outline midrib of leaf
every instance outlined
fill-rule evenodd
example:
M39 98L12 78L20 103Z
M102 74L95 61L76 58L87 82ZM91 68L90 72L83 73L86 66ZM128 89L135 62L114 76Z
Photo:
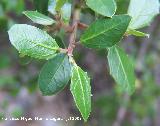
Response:
M52 56L52 57L56 56L56 54L50 53L51 54L47 54L42 57L48 57ZM50 59L49 57L48 59Z
M51 84L52 80L55 80L55 76L58 71L59 67L60 68L64 61L66 57L65 55L63 59L62 60L62 61L57 68L52 78L50 84L49 82L48 86Z
M22 39L22 41L26 41L27 40L27 41L33 43L31 44L35 44L35 46L31 47L33 48L37 46L40 46L48 49L54 51L52 50L57 51L58 50L58 46L57 48L47 46L41 43L37 43L32 40L25 39ZM30 49L31 49L32 48L30 48Z
M122 69L125 75L125 79L128 83L129 85L129 82L127 78L126 72L123 66L123 64L121 60L120 56L116 48L115 49L115 50L118 56L118 58L122 67Z
M86 106L86 103L85 103L84 93L83 92L85 91L83 90L82 82L81 82L80 75L78 71L78 67L76 66L76 71L78 76L78 80L77 80L78 83L78 80L80 81L80 86L82 90L82 97L84 102L83 103L84 103L84 106ZM87 113L86 108L84 107L85 110L85 115ZM74 88L74 91L76 86L77 86L77 82ZM77 103L76 103L77 104ZM78 106L78 105L77 105Z
M53 22L53 20L48 17L44 16L44 18L43 18L40 16L33 15L34 18L45 21L49 21ZM31 18L30 17L30 19L31 19Z
M105 33L106 32L107 32L116 27L118 26L123 22L119 23L115 25L110 28L99 33L91 36L91 37L85 39L82 41L86 41L98 36Z
M52 20L47 17L44 17L48 19L45 19L41 17L39 17L35 15L33 15L34 18L39 19L45 21L49 21L47 20L52 21Z

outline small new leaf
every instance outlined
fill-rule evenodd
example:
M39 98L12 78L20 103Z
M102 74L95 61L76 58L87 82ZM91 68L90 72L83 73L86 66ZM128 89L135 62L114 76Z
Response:
M122 90L129 93L130 94L132 94L135 88L135 79L134 68L130 60L123 50L121 50L118 46L114 46L114 47L109 48L108 57L109 69L110 67L110 73L118 84L121 90Z
M104 16L111 17L115 14L117 8L115 0L97 0L95 3L95 0L86 0L86 4L93 10L98 13Z
M67 1L68 0L56 0L56 8L55 6L56 11L60 11L63 6Z
M122 38L126 31L131 20L131 17L127 15L120 15L118 16L113 16L113 17L109 19L107 18L98 20L91 25L84 33L81 37L80 41L81 41L82 44L89 48L104 48L111 47L119 42Z
M28 25L24 24L14 24L16 25L12 26L8 32L11 43L18 51L24 55L27 55L34 58L43 59L47 59L51 58L55 56L58 49L59 48L55 40L44 31L40 30L40 29L33 26Z
M43 95L52 95L60 91L67 85L69 80L70 80L71 76L71 65L69 61L68 56L65 54L59 54L52 59L51 59L45 64L40 73L38 83L39 83L39 87Z
M127 31L126 34L128 35L132 35L140 37L148 37L149 39L149 34L144 33L136 30L131 30L131 29Z
M83 117L84 121L88 121L87 120L90 114L91 110L91 95L90 78L86 75L88 74L81 69L81 68L76 65L73 66L71 81L70 89L75 101L76 105L81 113L82 117Z
M51 18L40 13L36 11L24 11L23 14L24 14L35 23L43 25L51 25L55 23L55 21Z
M138 29L146 26L149 25L149 24L156 15L159 14L159 10L160 6L159 0L131 0L130 3L128 11L128 13L132 18L132 20L129 26L129 29Z
M71 12L72 6L71 8L71 3L67 2L65 2L61 8L59 12L61 14L62 18L65 22L69 22L71 16ZM49 0L49 4L48 9L49 12L54 15L57 14L57 10L56 9L57 5L56 0ZM59 1L60 2L62 1L58 0L57 3Z

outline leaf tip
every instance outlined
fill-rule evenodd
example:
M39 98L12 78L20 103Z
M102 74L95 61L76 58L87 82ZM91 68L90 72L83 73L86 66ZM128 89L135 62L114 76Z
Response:
M85 123L87 122L90 116L91 110L87 113L83 113L80 111L82 117Z
M26 12L27 11L23 11L22 14L25 14Z
M149 38L150 38L150 34L146 34L146 37Z

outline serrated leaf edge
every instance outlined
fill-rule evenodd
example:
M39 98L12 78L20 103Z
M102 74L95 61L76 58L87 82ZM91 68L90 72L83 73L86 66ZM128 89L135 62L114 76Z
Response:
M74 67L76 67L76 71L78 75L79 80L77 80L76 84L73 85L75 85L74 88L74 89L71 88L71 92L73 96L75 103L81 114L85 122L86 122L89 116L90 116L90 111L87 117L84 117L84 116L81 111L76 101L75 96L72 92L72 90L75 90L75 88L77 84L78 81L80 81L81 83L81 89L83 90L82 82L81 81L80 76L78 71L78 67L75 63ZM88 84L88 80L89 79L91 78L89 78L87 79L85 76L85 81L86 79ZM85 107L85 115L86 114L87 116L87 111ZM85 98L84 99L84 94L82 91L83 96L82 96L84 101L86 100L84 100ZM86 104L87 103L83 102L84 104L84 106L86 106ZM85 71L84 73L86 74ZM72 69L73 69L73 68L72 67ZM72 74L73 74L73 73L72 72Z
M85 39L81 38L83 39L80 39L81 43L85 43L87 41L91 39L93 39L93 38L105 33L106 32L107 32L116 27L120 25L121 24L123 24L121 23L123 22L119 23L106 30L103 31L97 34L93 35L92 36ZM131 17L128 15L127 15L127 16ZM94 24L93 22L92 26ZM106 20L107 20L107 19L106 18ZM130 19L130 21L131 21L131 20ZM82 35L82 37L83 37L83 36ZM123 37L123 36L122 35L122 37Z

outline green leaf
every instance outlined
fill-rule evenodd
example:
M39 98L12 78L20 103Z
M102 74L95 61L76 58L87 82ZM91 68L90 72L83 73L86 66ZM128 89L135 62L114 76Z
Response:
M68 2L66 2L61 8L60 12L63 20L66 22L69 22L71 15L71 4ZM48 11L52 14L54 15L57 14L56 7L56 1L54 0L50 0L49 2Z
M144 33L136 30L129 30L125 33L128 35L132 35L140 37L148 37L149 39L149 34Z
M60 11L63 6L67 1L68 0L56 0L56 8L55 6L56 11Z
M81 69L81 68L76 65L73 66L71 81L71 85L70 89L75 101L76 105L81 113L84 120L87 121L88 118L90 114L91 110L91 95L90 78L86 75L88 74Z
M116 3L114 0L96 0L98 1L92 0L86 0L86 4L93 10L98 13L104 16L111 17L115 14L117 8Z
M40 29L33 26L28 25L24 24L17 24L13 26L12 26L8 32L9 34L9 38L11 42L11 43L18 51L24 55L27 55L34 58L44 59L48 59L53 57L55 56L58 49L59 48L55 40L44 31L40 30Z
M80 41L81 41L82 45L83 43L86 47L93 48L105 48L110 47L114 45L120 41L125 33L130 22L131 18L130 16L126 15L120 15L118 16L113 16L113 18L109 19L107 18L98 20L91 25L85 32L81 37Z
M48 6L49 0L33 0L34 4L35 7L37 11L46 15L47 13L48 15L48 10L47 12L48 8Z
M149 24L156 15L159 14L159 9L160 5L159 0L131 0L130 3L128 11L128 13L132 18L132 20L130 24L129 29L138 29L146 26L149 25Z
M65 54L59 54L52 59L51 59L45 64L40 73L38 83L39 83L39 87L43 95L52 95L58 92L64 88L68 83L71 77L71 65L69 61L68 56Z
M132 94L135 88L135 79L134 68L130 60L123 50L121 50L118 46L114 46L114 47L109 48L108 57L109 66L110 70L110 73L118 84L119 84L120 89L131 94L131 92Z
M34 22L42 25L51 25L56 22L51 18L40 13L36 11L24 11L23 14L24 14L30 19Z

